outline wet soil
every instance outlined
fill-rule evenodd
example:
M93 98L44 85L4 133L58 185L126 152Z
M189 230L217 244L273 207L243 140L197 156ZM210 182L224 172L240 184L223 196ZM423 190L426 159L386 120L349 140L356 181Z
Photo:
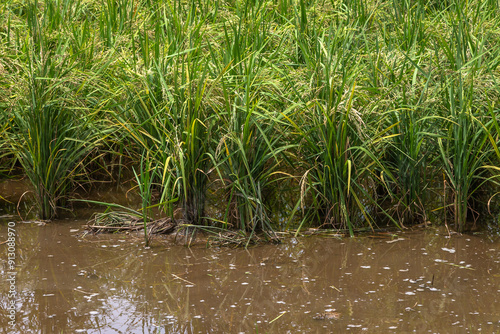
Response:
M15 328L9 327L5 316L0 317L0 333L300 333L366 332L371 333L455 333L500 333L500 238L483 235L449 235L445 227L341 239L315 236L285 239L281 245L261 245L251 249L207 248L202 242L189 248L176 244L170 239L155 237L151 248L145 249L141 235L105 234L78 238L86 221L69 219L42 225L16 222L16 269L17 311ZM8 273L6 244L0 244L1 278ZM6 315L8 283L3 279L1 283L0 309ZM6 240L8 217L0 220L0 242Z

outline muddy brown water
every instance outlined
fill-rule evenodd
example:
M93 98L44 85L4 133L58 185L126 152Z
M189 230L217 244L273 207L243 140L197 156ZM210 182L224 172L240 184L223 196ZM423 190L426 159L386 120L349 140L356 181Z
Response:
M448 235L444 228L402 232L392 235L364 236L340 239L319 237L288 238L280 245L264 245L249 249L207 248L201 243L190 248L174 244L172 240L154 239L152 248L145 249L141 238L123 235L77 236L85 222L68 220L41 225L16 222L16 320L13 328L7 323L8 283L2 279L0 333L340 333L345 332L394 333L478 333L500 333L500 240L482 235ZM3 279L8 273L6 243L0 245ZM339 319L314 320L318 314L334 311L340 313ZM7 239L8 218L1 221L0 242Z

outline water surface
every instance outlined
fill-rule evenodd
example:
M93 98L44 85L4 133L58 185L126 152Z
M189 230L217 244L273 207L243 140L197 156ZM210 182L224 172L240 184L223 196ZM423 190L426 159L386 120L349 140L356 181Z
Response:
M482 235L448 235L446 229L431 229L342 239L318 237L288 238L280 245L266 245L248 249L208 248L202 243L189 248L176 244L170 239L156 238L151 249L145 249L140 236L122 235L105 235L78 237L85 222L65 220L44 225L16 223L17 316L15 330L9 329L6 316L0 320L0 333L261 333L390 332L475 333L481 331L487 333L500 332L500 241L496 238L487 238ZM313 320L316 314L334 310L342 315L339 320ZM8 273L6 244L1 244L3 278ZM3 292L0 305L5 316L9 298ZM1 225L0 241L6 240L7 219ZM9 286L3 279L2 290L7 291Z

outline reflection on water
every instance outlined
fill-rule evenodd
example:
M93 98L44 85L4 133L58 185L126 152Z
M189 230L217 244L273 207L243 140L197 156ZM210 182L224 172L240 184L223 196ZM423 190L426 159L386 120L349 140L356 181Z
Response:
M17 317L15 331L11 331L4 316L0 320L0 333L284 333L367 332L371 333L402 332L500 332L500 239L491 240L478 235L449 235L443 230L412 231L392 236L363 237L342 239L312 237L286 240L282 245L267 245L249 249L206 249L203 244L188 248L157 239L151 249L144 249L141 238L121 235L88 236L83 241L75 237L84 221L63 221L40 226L17 223ZM340 312L340 318L315 320L322 312ZM6 273L6 246L1 244L2 278ZM0 242L6 239L7 221L1 223ZM7 297L3 292L0 301L2 313L6 314ZM2 280L2 291L7 291L7 284Z

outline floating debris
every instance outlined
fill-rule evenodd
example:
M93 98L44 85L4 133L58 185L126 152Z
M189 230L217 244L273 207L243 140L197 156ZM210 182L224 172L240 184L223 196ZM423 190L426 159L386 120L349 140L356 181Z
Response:
M95 214L93 219L87 224L87 231L85 231L84 236L90 232L94 234L103 233L110 233L126 231L139 231L145 228L142 218L123 212L113 211L111 212L101 213ZM173 232L178 225L170 218L163 218L155 220L152 220L145 225L148 230L148 235L153 234L168 234Z
M390 240L391 241L386 241L386 243L395 243L395 242L407 240L404 238L396 238L398 239Z
M314 320L336 320L340 319L341 313L337 312L334 311L336 310L331 310L320 313L313 317Z
M154 220L152 219L145 225L148 231L146 235L161 234L170 234L175 235L175 241L180 240L184 240L187 245L191 245L195 240L199 230L208 235L207 244L213 246L247 246L265 242L270 243L280 243L281 241L277 234L272 231L261 231L258 233L249 233L239 230L232 230L217 227L188 224L182 220L173 219L169 217ZM79 236L84 237L89 234L128 232L141 232L144 228L144 222L142 217L122 211L111 211L103 213L97 213L88 223L85 230ZM102 245L103 248L108 246Z

